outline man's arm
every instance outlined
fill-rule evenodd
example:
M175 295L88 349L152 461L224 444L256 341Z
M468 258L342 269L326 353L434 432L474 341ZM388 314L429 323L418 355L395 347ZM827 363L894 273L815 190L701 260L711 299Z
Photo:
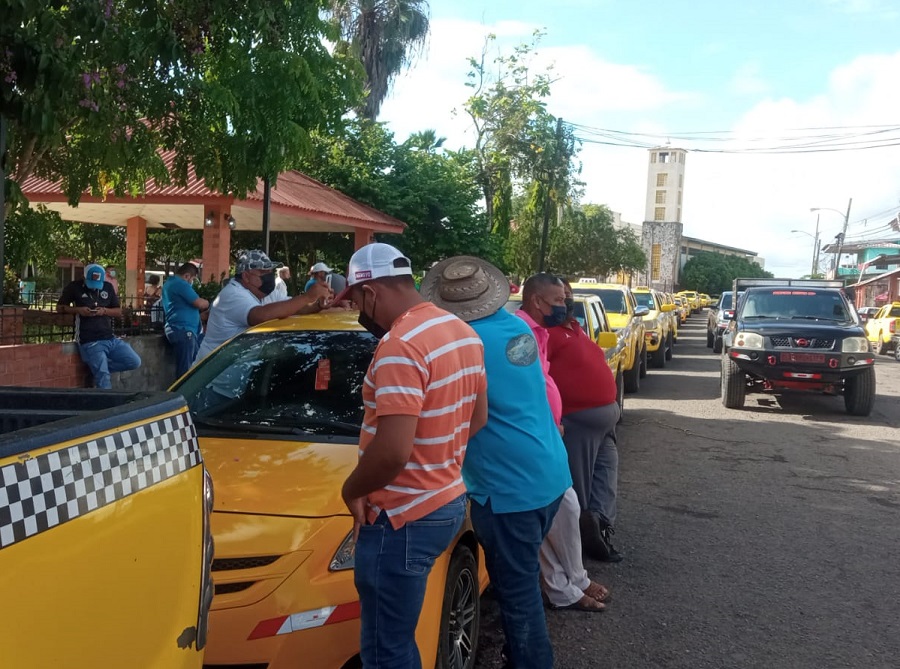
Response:
M486 425L488 418L488 403L486 390L482 390L477 395L472 415L470 419L470 423L469 436L470 438Z
M309 292L286 300L258 306L251 309L247 316L248 324L252 326L260 324L270 320L290 317L294 315L300 315L319 312L328 305L326 301L330 293L327 287L316 285Z
M413 445L418 419L416 415L400 415L379 416L376 435L366 448L357 466L344 483L342 494L345 501L349 502L354 499L363 498L391 483L400 473L408 462L413 449Z
M78 307L74 306L74 292L70 284L66 286L61 294L56 307L57 312L62 314L77 315L85 317L94 315L88 307Z
M201 311L206 311L209 307L209 301L203 298L199 297L190 304L194 307Z

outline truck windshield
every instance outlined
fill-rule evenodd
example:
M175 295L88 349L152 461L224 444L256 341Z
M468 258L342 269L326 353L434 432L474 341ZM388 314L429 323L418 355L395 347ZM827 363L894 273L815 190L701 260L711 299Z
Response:
M624 292L614 289L586 288L579 286L573 286L575 293L585 293L595 295L599 297L605 309L609 313L623 314L627 313Z
M828 292L797 288L776 288L748 292L744 297L741 317L745 319L784 319L819 320L845 323L854 321L840 294L834 291Z
M290 331L246 334L238 337L211 355L193 370L174 390L184 395L197 425L256 432L295 434L304 433L344 436L358 434L363 415L361 388L377 342L369 333L360 331Z

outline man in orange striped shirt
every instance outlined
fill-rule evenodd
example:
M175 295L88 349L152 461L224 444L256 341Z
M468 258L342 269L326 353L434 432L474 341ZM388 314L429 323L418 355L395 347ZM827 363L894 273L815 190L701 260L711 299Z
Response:
M362 389L365 412L360 438L360 461L343 486L342 495L358 526L355 563L355 581L361 604L361 656L365 669L417 669L422 665L415 642L415 631L423 602L427 578L435 558L445 551L459 530L465 517L466 502L461 470L468 440L487 420L486 382L482 342L476 333L460 319L422 299L415 287L409 259L389 244L373 243L358 250L350 259L347 290L335 300L351 299L360 309L359 323L380 339Z

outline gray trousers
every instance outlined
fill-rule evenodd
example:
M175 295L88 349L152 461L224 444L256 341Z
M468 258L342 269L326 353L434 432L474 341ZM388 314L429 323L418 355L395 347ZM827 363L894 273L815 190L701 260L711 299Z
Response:
M616 505L618 458L615 427L619 417L619 408L616 402L608 405L571 413L563 417L564 434L563 438L567 451L573 484L581 509L598 513L603 521L614 526L616 515Z

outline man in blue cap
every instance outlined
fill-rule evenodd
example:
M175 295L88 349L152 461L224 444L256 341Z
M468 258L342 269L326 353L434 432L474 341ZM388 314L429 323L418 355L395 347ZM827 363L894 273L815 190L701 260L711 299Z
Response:
M106 277L105 269L100 264L89 264L85 269L83 279L72 282L65 287L57 303L57 312L75 315L75 337L82 360L90 368L96 388L112 389L110 373L137 369L141 364L141 358L128 344L114 335L111 318L118 318L123 315L116 291Z

